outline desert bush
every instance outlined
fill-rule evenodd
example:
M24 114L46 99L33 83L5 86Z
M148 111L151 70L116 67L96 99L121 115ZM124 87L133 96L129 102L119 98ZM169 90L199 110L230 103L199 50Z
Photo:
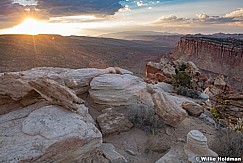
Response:
M154 110L146 107L130 107L128 110L128 116L129 120L133 123L135 127L142 129L147 133L151 133L154 134L156 129L162 128L165 125L161 118L159 118L158 114L157 116Z
M242 157L243 151L243 133L239 131L233 131L229 129L225 130L223 130L221 129L218 133L214 142L213 141L213 145L212 149L220 156L225 157Z
M220 117L220 114L215 107L212 107L210 110L211 113L213 117L217 119L218 118Z
M191 88L191 79L192 79L191 77L187 72L183 71L178 71L176 75L173 76L172 80L172 84L175 88L178 87L182 86L183 87Z

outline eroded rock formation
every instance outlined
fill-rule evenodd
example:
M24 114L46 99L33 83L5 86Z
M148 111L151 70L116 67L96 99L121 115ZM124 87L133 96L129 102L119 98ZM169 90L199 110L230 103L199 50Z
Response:
M234 78L234 83L238 83L238 86L242 87L243 75L243 41L235 39L227 38L222 39L218 38L194 37L182 37L176 48L173 50L169 56L174 59L181 59L187 61L191 61L196 64L198 68L211 72L218 74L222 74L230 78Z

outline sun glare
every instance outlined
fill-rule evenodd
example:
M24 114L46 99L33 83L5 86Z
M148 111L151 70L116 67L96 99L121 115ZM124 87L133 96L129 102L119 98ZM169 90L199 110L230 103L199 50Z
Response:
M76 33L82 29L78 28L72 24L64 23L50 23L43 21L38 20L33 18L26 18L22 23L14 27L0 31L0 35L1 33L10 34L27 34L31 35L44 34L56 34L67 35L71 35Z
M31 18L28 18L24 20L24 22L19 25L20 29L25 34L37 35L38 34L41 32L41 23L39 22L35 19Z

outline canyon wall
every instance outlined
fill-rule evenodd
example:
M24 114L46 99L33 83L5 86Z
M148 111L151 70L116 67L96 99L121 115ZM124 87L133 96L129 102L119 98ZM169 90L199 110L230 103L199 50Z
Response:
M181 59L187 61L191 61L195 63L197 67L203 70L216 74L222 74L229 78L231 85L233 81L242 85L243 79L243 41L241 40L230 38L218 38L196 37L190 37L186 36L181 38L177 46L169 55L170 58L177 59Z

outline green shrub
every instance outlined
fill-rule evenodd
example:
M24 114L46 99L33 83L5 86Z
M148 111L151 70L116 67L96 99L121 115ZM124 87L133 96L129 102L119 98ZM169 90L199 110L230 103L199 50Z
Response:
M191 79L192 79L190 75L186 72L184 71L180 71L178 72L177 73L177 74L173 76L172 83L172 84L175 88L180 86L185 87L191 88Z
M210 110L211 113L213 117L217 119L218 118L220 117L220 114L215 107L212 107Z

